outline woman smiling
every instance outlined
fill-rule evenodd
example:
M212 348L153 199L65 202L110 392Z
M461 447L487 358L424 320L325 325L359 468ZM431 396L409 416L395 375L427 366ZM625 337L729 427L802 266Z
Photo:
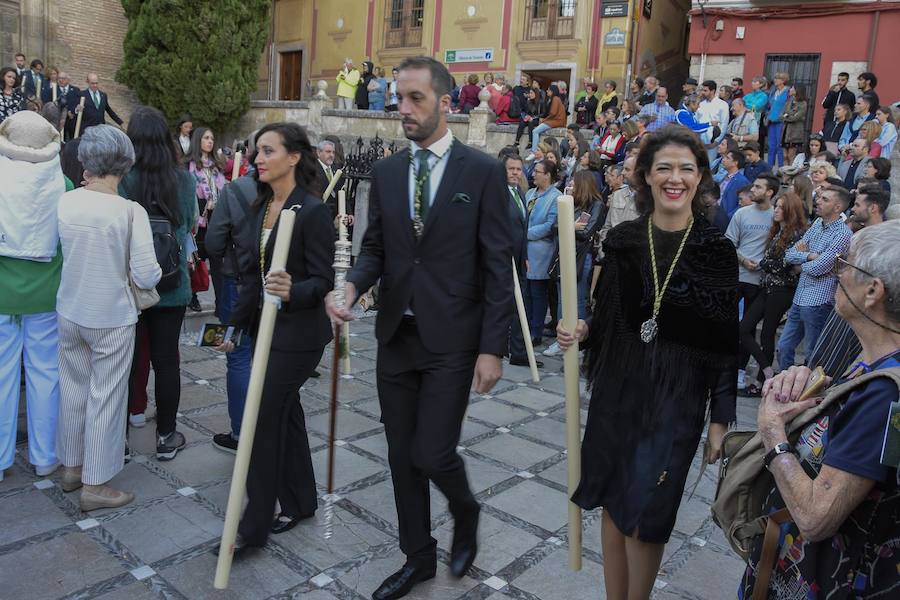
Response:
M671 534L689 469L704 428L709 399L710 422L706 461L718 461L725 430L735 417L738 322L736 290L738 270L735 248L701 214L701 196L712 184L706 151L693 132L673 124L645 136L632 178L641 217L611 229L603 245L604 257L593 316L578 322L574 334L558 328L558 340L562 349L571 346L577 337L589 352L588 364L592 395L583 443L581 483L571 500L585 509L603 506L602 533L606 591L609 598L647 598L651 594L665 545Z

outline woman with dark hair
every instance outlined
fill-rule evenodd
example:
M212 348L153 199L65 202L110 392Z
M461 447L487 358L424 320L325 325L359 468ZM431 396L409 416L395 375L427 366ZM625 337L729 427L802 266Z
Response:
M374 64L369 61L363 61L360 73L360 78L355 93L355 101L356 109L361 110L368 110L369 106L369 91L368 87L370 82L375 78L374 71Z
M598 101L600 111L604 112L611 108L617 107L618 101L618 97L616 89L617 85L615 81L611 80L607 80L604 84L604 92L601 96Z
M3 67L0 71L0 86L2 86L2 93L0 93L0 122L15 113L25 109L25 98L20 89L16 84L18 79L16 69L11 67Z
M330 210L316 193L317 157L304 129L295 123L275 123L264 126L256 136L256 153L253 158L257 183L256 211L257 253L250 262L254 270L243 274L244 287L229 323L255 336L263 302L280 302L281 308L277 314L273 341L266 372L246 486L249 501L240 524L235 554L249 547L264 546L269 534L287 532L300 521L314 515L317 507L317 493L303 409L298 399L299 390L321 360L325 346L332 340L332 328L325 311L324 297L333 287L334 230ZM285 271L271 271L271 260L283 209L293 210L296 215ZM276 499L282 511L273 521ZM234 348L230 341L222 348L228 352Z
M892 163L889 159L881 157L872 158L866 163L864 175L866 177L873 178L877 180L879 186L890 194L891 189L889 180L891 172Z
M471 73L466 80L466 85L462 86L459 98L459 108L461 113L467 114L479 104L478 95L482 89L478 86L479 78L477 74Z
M602 505L602 543L606 592L609 598L649 598L666 544L673 528L688 472L704 428L707 409L711 420L704 460L717 461L727 427L735 420L738 325L737 297L738 263L734 246L702 216L703 193L713 185L706 150L694 134L681 126L669 125L645 136L632 176L640 218L611 228L603 245L604 258L592 317L578 322L574 333L558 327L558 341L564 350L579 340L585 345L592 395L583 443L581 481L571 501L588 510Z
M209 260L210 276L216 298L222 285L219 261L210 258L203 243L208 222L215 207L220 193L226 182L224 174L224 159L216 150L214 133L210 128L200 127L193 131L191 138L191 153L188 170L196 181L196 196L200 215L197 225L196 234L197 254L200 260ZM189 306L195 312L201 309L196 293L193 293ZM218 316L218 305L216 305L216 312Z
M67 183L67 191L77 188L82 187L84 180L84 168L78 158L78 147L80 143L80 138L76 138L66 143L63 147L60 157L60 164L65 178L72 184L70 189Z
M565 108L559 96L559 89L555 84L550 86L547 92L546 105L547 114L541 120L539 125L532 131L532 142L531 153L534 153L540 140L541 134L553 128L565 127L566 123L566 117ZM534 157L530 155L524 160L529 161Z
M517 148L524 132L527 136L525 140L529 140L534 129L538 125L540 117L543 112L543 108L539 92L533 88L528 87L525 91L525 103L522 109L521 121L520 121L516 131L515 144Z
M760 384L774 375L772 363L774 357L776 331L781 319L790 308L800 275L784 259L786 250L799 241L808 227L807 214L803 201L797 193L790 191L776 198L774 216L763 258L759 261L759 268L762 272L760 292L745 311L740 324L740 338L743 351L754 358L759 366L757 379ZM759 396L761 386L749 384L744 393L750 396ZM755 339L759 321L763 322L759 342ZM738 367L746 368L746 362Z
M175 139L176 147L180 151L177 155L179 164L183 165L190 161L192 145L191 141L193 129L193 123L190 115L186 114L180 117L176 127Z
M798 154L798 150L805 147L808 141L808 135L806 131L807 95L805 85L795 84L789 89L789 100L782 114L782 120L785 124L783 134L782 143L785 153L785 165L797 166L792 163Z
M129 390L129 421L140 428L145 424L144 414L147 404L148 359L152 365L155 377L154 393L156 406L156 456L159 461L172 460L185 444L185 436L176 430L176 419L181 395L179 340L186 307L192 298L185 249L198 216L194 180L187 172L178 168L177 151L172 142L166 121L160 110L142 105L131 114L127 132L134 148L135 160L133 167L120 183L118 189L120 195L137 203L146 210L155 236L172 236L178 250L158 257L163 273L157 288L161 299L156 305L140 313L136 328L135 353Z

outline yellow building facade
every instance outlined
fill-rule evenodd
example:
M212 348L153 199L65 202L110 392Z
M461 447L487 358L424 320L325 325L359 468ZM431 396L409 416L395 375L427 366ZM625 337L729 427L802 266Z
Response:
M632 75L658 74L665 84L670 77L674 85L687 76L688 0L274 0L271 39L260 66L258 100L297 100L313 94L320 79L329 82L329 95L335 90L334 78L346 57L352 58L357 66L367 59L390 75L390 70L408 56L427 55L445 63L459 82L469 73L501 73L515 83L524 72L548 85L551 81L567 81L570 90L580 90L582 78L589 77L598 82L609 79L617 82L620 95L627 90L623 83Z

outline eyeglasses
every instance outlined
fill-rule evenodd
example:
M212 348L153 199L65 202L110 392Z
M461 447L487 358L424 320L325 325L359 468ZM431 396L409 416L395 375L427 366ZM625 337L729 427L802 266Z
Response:
M879 277L853 264L846 260L846 255L838 254L836 258L832 271L835 276L839 276L849 267L858 271L874 279Z

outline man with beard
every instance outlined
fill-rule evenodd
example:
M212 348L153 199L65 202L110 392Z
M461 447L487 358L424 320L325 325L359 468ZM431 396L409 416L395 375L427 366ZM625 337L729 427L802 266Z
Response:
M337 324L353 319L351 309L360 295L380 278L380 308L375 328L378 341L377 384L387 442L399 524L400 548L407 557L404 566L381 584L371 597L375 600L389 600L404 596L418 583L435 577L436 541L431 535L429 480L446 496L455 524L449 571L461 578L473 563L477 551L476 534L480 508L469 487L463 462L456 450L470 391L485 395L502 375L501 356L506 352L512 290L512 247L505 172L501 163L453 139L445 119L451 103L452 79L446 67L429 57L406 58L398 69L398 108L410 147L375 164L370 199L370 220L356 264L347 275L344 305L337 305L332 293L326 299L328 313Z

